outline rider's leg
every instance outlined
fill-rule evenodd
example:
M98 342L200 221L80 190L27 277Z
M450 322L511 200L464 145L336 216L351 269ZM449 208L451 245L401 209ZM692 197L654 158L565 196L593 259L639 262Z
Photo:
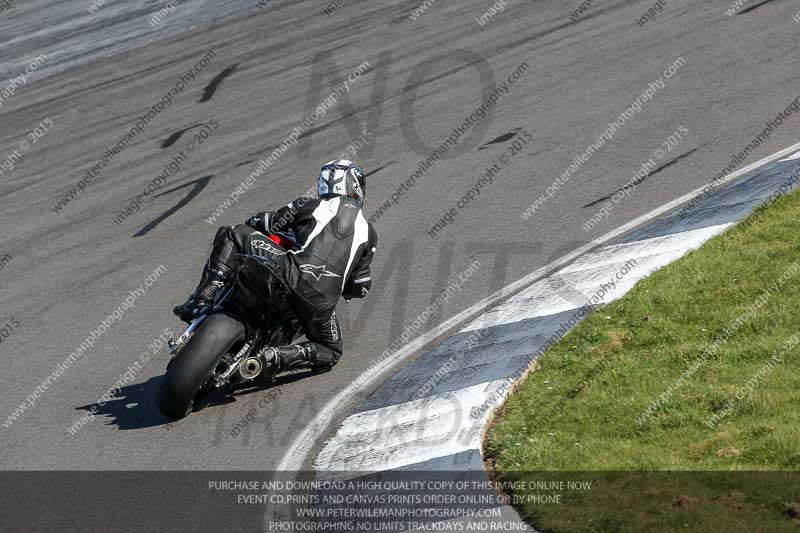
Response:
M198 316L204 307L213 304L214 300L223 287L232 280L235 254L244 252L249 241L248 236L254 232L253 228L243 225L220 227L216 234L211 255L204 268L200 283L194 292L185 303L175 307L173 312L184 321L189 322Z
M341 331L335 309L318 314L304 326L305 333L313 350L311 357L312 366L316 368L327 369L331 368L337 364L343 353L343 343Z
M295 314L300 321L308 341L292 345L272 348L271 352L272 356L279 361L280 369L312 367L322 369L332 368L342 356L343 346L341 331L334 309L322 312L315 309L297 297L290 297L289 302Z

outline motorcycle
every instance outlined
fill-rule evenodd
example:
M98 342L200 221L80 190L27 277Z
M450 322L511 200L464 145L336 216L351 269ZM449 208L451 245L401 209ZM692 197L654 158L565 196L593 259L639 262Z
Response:
M226 387L231 390L242 384L251 384L255 386L268 386L280 370L274 362L265 358L264 354L270 346L288 345L302 335L301 326L281 295L283 288L269 269L269 260L261 256L239 254L237 258L234 280L217 298L213 306L207 309L190 324L177 340L169 339L168 345L171 358L167 365L164 381L158 394L158 407L163 414L174 419L184 418L194 410L200 409L211 392ZM283 249L290 249L295 243L290 234L275 234L267 237Z

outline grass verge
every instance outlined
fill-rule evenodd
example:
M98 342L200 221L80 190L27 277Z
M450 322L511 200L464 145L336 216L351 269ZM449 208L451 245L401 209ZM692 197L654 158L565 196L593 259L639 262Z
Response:
M553 483L513 490L522 516L541 531L574 532L605 531L785 531L800 524L800 473L800 443L800 238L800 195L793 193L756 210L749 218L683 258L644 279L620 300L598 309L541 357L537 371L530 374L502 409L486 438L486 457L498 480L511 482L534 479Z

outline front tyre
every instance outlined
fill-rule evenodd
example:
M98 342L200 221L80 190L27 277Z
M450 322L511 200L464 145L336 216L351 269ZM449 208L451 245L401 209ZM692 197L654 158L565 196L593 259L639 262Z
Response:
M184 418L192 412L194 401L200 389L209 379L223 356L238 342L244 339L245 327L240 321L226 314L212 314L198 327L193 335L180 350L167 369L164 382L158 394L158 407L163 414L174 419Z

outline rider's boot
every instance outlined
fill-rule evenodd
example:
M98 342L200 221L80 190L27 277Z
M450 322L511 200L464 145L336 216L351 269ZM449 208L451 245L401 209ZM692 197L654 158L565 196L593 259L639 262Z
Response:
M185 322L190 323L201 314L204 309L213 304L216 297L219 293L229 282L230 276L226 268L214 268L208 263L204 269L200 283L194 293L190 296L186 302L177 306L173 309L173 313Z
M265 362L269 364L276 365L279 371L284 371L296 369L312 367L314 363L314 348L312 343L308 342L294 344L286 346L274 347L270 347L262 352Z

